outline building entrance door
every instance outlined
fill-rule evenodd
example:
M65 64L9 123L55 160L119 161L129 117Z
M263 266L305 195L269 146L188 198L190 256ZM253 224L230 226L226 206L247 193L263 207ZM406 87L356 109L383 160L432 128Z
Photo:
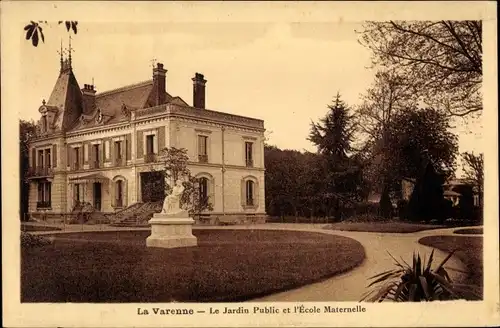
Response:
M163 201L165 196L165 182L164 177L162 172L154 171L150 172L144 172L140 173L141 185L141 192L142 202L156 202Z
M93 205L96 210L99 211L101 210L101 206L102 200L101 202L102 194L102 188L101 183L93 183L93 187L94 203Z

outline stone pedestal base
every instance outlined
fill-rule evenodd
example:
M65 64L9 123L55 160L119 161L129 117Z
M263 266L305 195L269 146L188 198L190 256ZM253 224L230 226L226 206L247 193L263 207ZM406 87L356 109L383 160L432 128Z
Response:
M194 220L183 213L175 216L162 213L155 213L153 217L149 222L151 226L151 235L146 240L147 247L172 248L197 246L197 238L192 233L192 225L194 224Z

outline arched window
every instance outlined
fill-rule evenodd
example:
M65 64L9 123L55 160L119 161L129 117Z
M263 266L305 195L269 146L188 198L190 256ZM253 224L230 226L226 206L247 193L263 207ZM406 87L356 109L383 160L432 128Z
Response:
M119 181L116 181L115 186L116 188L115 193L116 203L115 201L116 207L123 207L123 182L122 180L118 180Z
M255 204L254 197L254 182L251 180L247 180L246 183L246 205L248 206L252 206Z
M204 205L208 204L209 199L209 194L208 190L209 182L207 178L205 177L201 177L199 180L199 196L200 204Z
M259 180L254 176L246 176L241 179L241 206L245 209L259 209Z
M111 199L111 206L114 208L120 208L127 207L127 180L122 176L115 176L112 181L109 187Z

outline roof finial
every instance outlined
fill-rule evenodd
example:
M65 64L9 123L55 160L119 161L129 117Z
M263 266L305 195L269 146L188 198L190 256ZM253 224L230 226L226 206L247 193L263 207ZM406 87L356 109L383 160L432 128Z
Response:
M60 60L61 72L63 69L63 56L64 52L62 43L63 43L61 38L61 42L60 49L61 50L57 51L60 56Z
M158 59L154 58L150 60L152 64L152 67L155 68L157 60Z
M71 53L75 51L74 50L71 45L71 41L72 39L70 34L69 39L69 46L68 50L69 54L68 61L69 59L69 67L71 70L72 66L72 57Z

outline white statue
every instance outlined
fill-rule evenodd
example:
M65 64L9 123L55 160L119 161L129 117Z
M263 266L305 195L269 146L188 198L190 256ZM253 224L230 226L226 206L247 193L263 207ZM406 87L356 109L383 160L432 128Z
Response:
M172 189L172 193L165 198L163 205L162 212L165 213L177 213L181 211L180 204L180 199L185 188L184 187L181 180L177 180L175 185Z

